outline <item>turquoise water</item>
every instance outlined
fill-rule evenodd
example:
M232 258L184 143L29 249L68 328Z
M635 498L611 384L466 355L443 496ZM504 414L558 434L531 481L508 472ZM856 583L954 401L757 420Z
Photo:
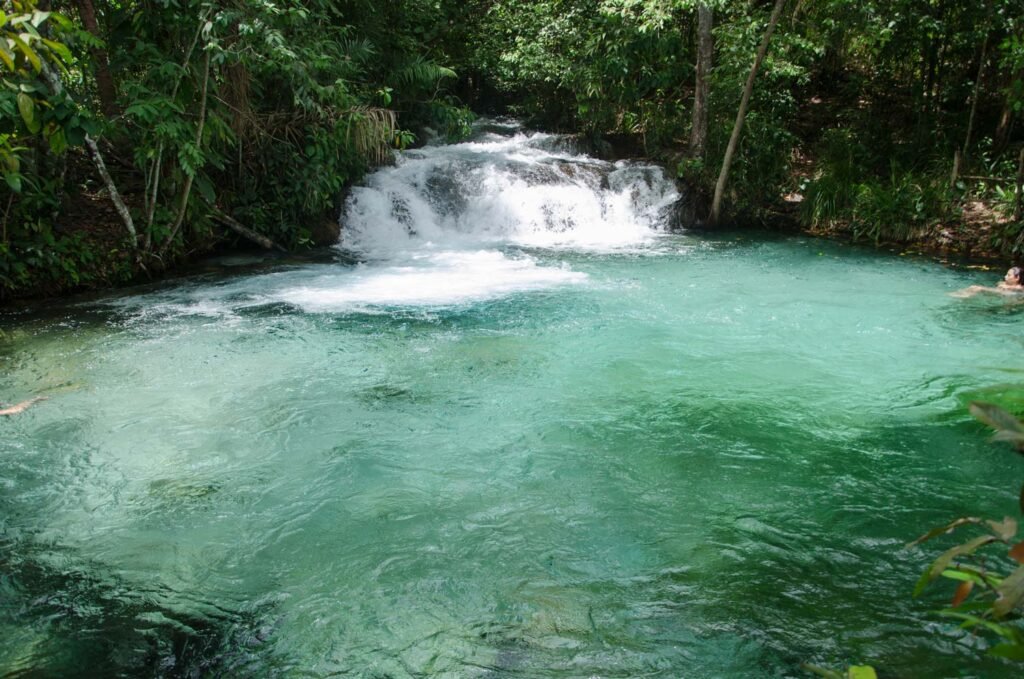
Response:
M625 251L502 245L488 255L529 282L444 300L405 294L424 285L412 264L383 269L328 261L270 264L244 273L203 275L143 291L0 315L0 395L10 403L43 392L50 399L0 422L0 674L426 677L655 677L800 676L799 663L871 662L894 676L1015 676L1012 666L982 657L983 643L927 615L949 592L914 602L909 593L933 549L909 552L902 546L926 529L960 514L1012 515L1024 465L968 417L961 402L977 390L1020 381L1023 305L1007 299L951 299L950 290L997 278L814 240L750 235L658 236ZM324 290L357 290L323 302Z

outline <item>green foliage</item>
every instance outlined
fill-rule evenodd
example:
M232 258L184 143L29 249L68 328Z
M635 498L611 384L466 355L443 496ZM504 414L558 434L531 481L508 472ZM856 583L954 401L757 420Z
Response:
M804 187L804 200L801 206L801 217L805 224L815 227L825 227L830 228L847 219L854 206L858 193L857 186L863 176L867 152L848 128L834 128L824 133L818 154L820 173Z
M472 115L462 101L472 101L480 110L510 112L547 128L578 132L600 143L605 136L624 138L647 155L674 160L684 178L708 190L718 172L745 83L773 3L708 0L715 19L708 141L704 158L687 158L694 80L697 0L395 0L160 0L156 2L94 0L98 30L93 35L60 14L36 11L33 0L16 0L0 18L0 200L8 259L22 257L14 242L37 242L40 232L73 233L83 224L62 222L79 199L106 196L83 146L86 134L97 140L139 232L138 243L119 243L156 270L226 237L215 218L221 212L291 248L306 243L313 224L336 216L341 190L372 167L433 134L452 140L468 135ZM1015 203L1011 184L1020 126L994 124L1002 111L1019 116L1024 107L1024 34L1017 0L945 2L823 0L788 4L760 71L732 169L727 198L733 214L755 214L795 190L794 164L817 160L803 189L805 224L850 230L872 240L902 240L955 211L957 201L982 200L1008 216ZM947 188L952 151L964 143L979 64L982 74L965 175L986 175L998 179ZM993 244L1024 253L1024 224L1008 222L993 231ZM42 76L44 65L62 78L64 93L57 95ZM3 283L5 292L29 283Z
M64 156L69 149L81 145L87 133L96 129L93 119L78 109L65 93L55 93L41 76L44 69L66 74L75 61L64 40L73 40L76 34L70 21L59 13L38 11L34 2L23 0L11 3L12 13L0 12L0 167L4 182L0 191L0 299L10 290L28 287L48 290L60 287L60 281L67 280L77 283L90 276L92 253L82 246L82 235L57 235L52 217L60 210L61 179L53 175L67 162Z
M877 679L877 675L873 667L867 666L850 666L845 672L841 672L829 669L817 667L812 665L804 665L803 668L809 672L827 679Z
M0 71L4 79L0 94L0 166L7 192L0 195L5 264L0 293L31 288L41 291L93 282L84 272L91 260L98 278L119 278L122 253L135 250L137 262L159 269L186 252L205 249L225 236L213 217L222 212L289 247L307 243L312 224L334 218L342 189L375 165L389 161L392 149L410 147L427 125L454 139L467 133L471 115L444 89L455 81L455 71L435 59L426 41L436 39L453 3L334 1L326 0L181 0L177 2L96 2L99 34L82 30L60 15L36 11L29 0L14 3L15 14L0 15ZM107 167L130 209L140 240L86 253L95 240L76 223L61 224L71 202L102 197L91 159L81 147L87 134L99 140ZM99 103L99 81L104 69L116 85L117 102ZM57 95L41 73L47 66L65 81ZM92 112L111 103L118 117L103 125Z
M818 174L803 186L804 197L800 217L804 224L817 228L849 227L855 237L881 241L904 241L912 239L928 226L946 216L949 200L942 176L930 176L902 169L894 159L890 161L888 177L879 177L873 172L878 159L849 128L834 128L823 133L819 149Z
M921 233L923 229L941 217L947 202L940 185L940 181L901 171L893 164L888 181L871 180L857 184L851 219L854 236L858 238L865 237L875 241L908 241Z
M26 140L41 135L55 153L62 153L68 146L68 132L79 134L82 127L78 120L71 125L66 107L57 109L49 94L49 90L40 78L40 71L46 63L52 68L66 70L66 64L71 61L70 51L61 42L43 37L41 32L49 22L63 28L69 25L67 19L57 13L36 11L34 2L12 2L13 14L0 12L0 85L0 109L4 122L0 128L0 173L11 191L19 193L23 190L26 176L22 173L22 156L31 150L26 144Z
M981 534L947 549L934 560L921 576L913 592L916 598L941 577L956 584L949 606L936 612L939 616L959 623L960 628L985 636L993 641L988 654L1016 661L1024 661L1024 629L1021 624L1024 613L1024 542L1018 534L1018 521L1008 516L1001 521L985 520L975 517L963 517L932 530L911 543L912 547L945 535L965 526L981 529ZM970 405L971 414L997 431L993 440L1011 443L1019 453L1024 454L1024 423L1000 407L985 402L975 402ZM1024 514L1024 487L1021 488L1021 510Z

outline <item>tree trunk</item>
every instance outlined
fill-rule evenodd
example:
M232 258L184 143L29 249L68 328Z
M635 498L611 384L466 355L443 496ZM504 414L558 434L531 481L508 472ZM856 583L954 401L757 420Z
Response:
M269 250L272 249L287 253L287 249L268 238L246 227L234 219L218 211L214 211L212 217L240 235L256 243Z
M159 187L162 174L162 158L165 144L161 141L152 171L152 181L147 183L147 196L151 196L148 201L143 249L148 252L150 248L152 237L152 228L156 206L159 196ZM200 17L199 26L187 51L181 69L181 73L176 80L170 97L171 101L176 101L177 94L183 78L188 71L192 55L201 35L208 12L204 12ZM151 191L149 188L150 182L152 186Z
M1018 160L1018 170L1016 182L1016 202L1014 214L1014 221L1020 222L1024 215L1024 148L1022 148Z
M107 189L111 199L127 230L131 239L132 248L137 251L138 245L138 237L130 211L121 197L107 169L102 155L96 142L90 135L86 134L84 140L90 156ZM55 95L60 95L64 90L60 79L44 60L41 67L41 74Z
M177 217L169 235L160 248L161 256L175 239L183 223L186 213L189 199L195 176L194 172L187 175L181 196ZM204 61L204 73L201 93L199 117L196 134L196 148L202 150L202 140L207 111L208 92L210 75L210 51L206 49Z
M708 110L710 87L709 78L713 56L713 41L712 36L713 12L703 1L698 7L698 25L696 71L695 92L693 106L690 144L692 157L704 159L708 131Z
M969 151L978 101L981 81L983 74L987 54L988 36L986 33L981 49L981 53L972 95L972 101L965 140L963 150L963 160L962 167L966 171L969 165Z
M1019 70L1015 73L1011 73L1006 86L1006 95L999 120L994 135L994 146L997 153L1001 153L1005 149L1009 142L1013 126L1014 117L1015 113L1013 107L1013 92L1014 82L1018 80L1024 80L1024 70Z
M738 142L747 111L757 73L767 51L770 39L776 27L786 0L776 0L765 34L756 55L755 61L747 80L731 136L725 154L721 170L716 185L709 222L713 226L720 221L721 204L731 164Z
M98 48L90 49L90 51L95 62L97 87L102 112L108 118L117 116L120 112L117 103L117 96L115 83L109 68L109 62L106 50ZM87 31L97 38L102 39L99 29L94 5L92 0L75 0L83 24Z

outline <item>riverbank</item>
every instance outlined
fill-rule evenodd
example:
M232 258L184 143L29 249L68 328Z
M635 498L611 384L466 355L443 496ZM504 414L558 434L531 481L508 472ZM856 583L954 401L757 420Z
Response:
M987 268L1000 266L1016 261L1020 257L1012 252L1012 242L1008 248L1001 248L999 243L1000 233L1011 223L979 201L961 207L959 218L937 223L920 229L912 238L904 240L883 240L876 241L858 236L850 223L842 222L825 227L808 226L800 220L799 205L794 204L783 210L772 210L762 225L775 230L850 243L891 252L898 255L920 255L930 257L951 265Z
M50 251L26 260L28 284L0 291L0 304L53 298L146 283L203 270L205 261L213 257L259 254L267 249L225 226L194 242L192 249L175 260L153 262L141 268L134 259L131 244L126 240L122 221L101 188L68 196L66 209L60 217ZM796 189L767 204L728 214L724 228L759 228L857 244L887 251L897 255L923 255L949 265L998 269L1015 260L1012 243L1003 240L1011 222L982 200L965 201L949 218L909 232L911 237L901 240L860 238L850 222L837 219L824 226L808 226L800 211L804 197ZM710 202L707 189L698 179L676 181L682 197L669 224L673 230L704 230ZM573 138L572 146L593 156L613 161L637 159L644 151L637 139L617 135L599 143ZM327 214L316 223L302 228L308 235L301 247L289 253L306 260L302 253L337 243L342 229L338 219ZM676 173L680 157L655 160L669 177ZM807 178L808 162L792 176L791 186L798 186Z

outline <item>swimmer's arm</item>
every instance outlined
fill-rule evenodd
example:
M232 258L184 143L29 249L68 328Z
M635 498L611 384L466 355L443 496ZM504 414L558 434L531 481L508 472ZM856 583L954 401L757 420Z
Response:
M0 416L9 416L19 414L34 404L38 402L46 399L46 397L34 397L5 409L0 410Z
M1002 294L1001 290L978 285L973 285L964 289L949 293L950 296L958 298L968 298L980 293Z

